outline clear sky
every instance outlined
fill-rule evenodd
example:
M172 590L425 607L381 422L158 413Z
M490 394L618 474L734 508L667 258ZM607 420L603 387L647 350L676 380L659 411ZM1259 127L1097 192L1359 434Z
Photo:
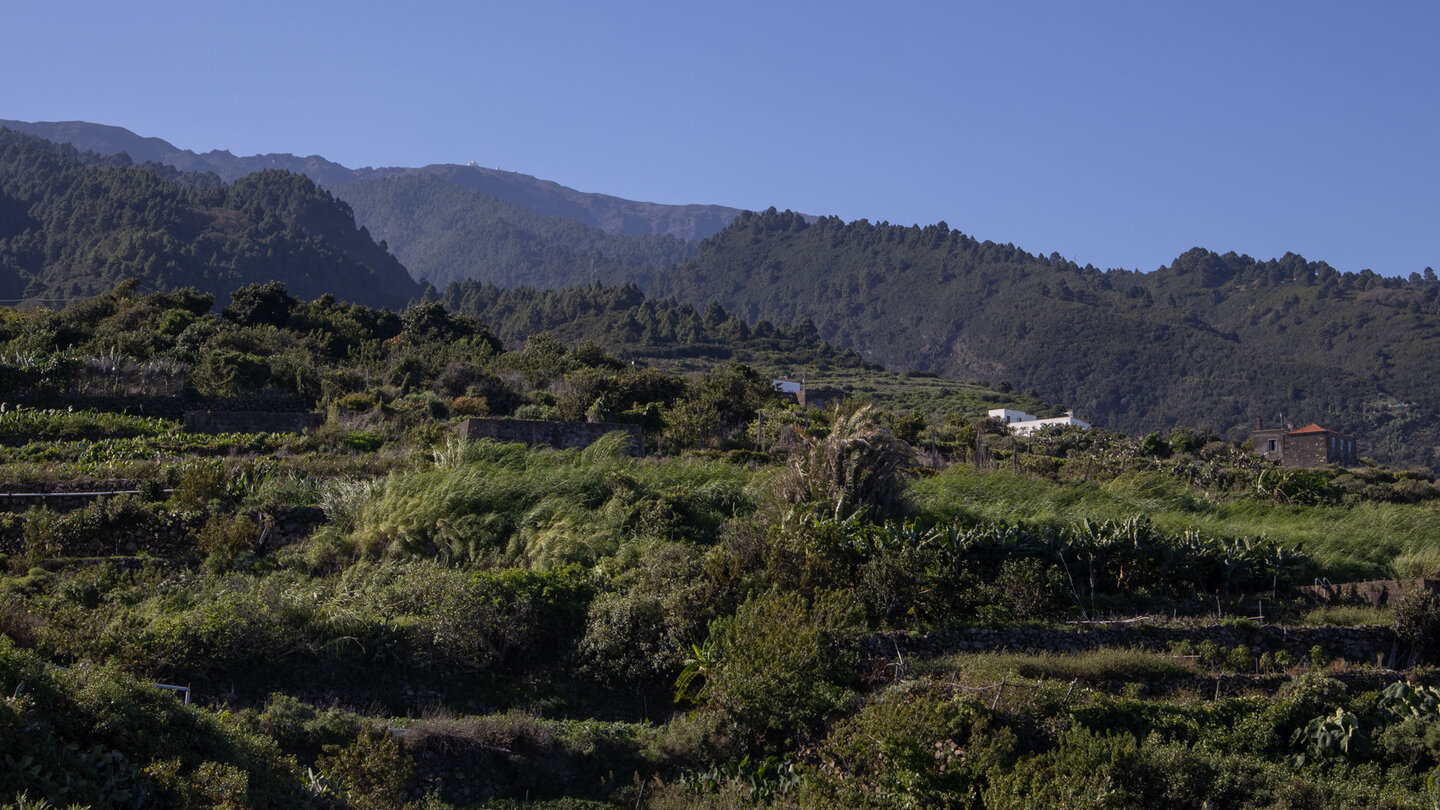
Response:
M1195 245L1268 259L1292 251L1345 270L1404 275L1440 264L1440 3L1433 2L932 2L545 2L537 0L498 2L149 2L0 0L0 119L89 121L117 125L191 149L318 154L351 167L466 162L532 174L577 188L648 201L778 208L903 224L944 222L971 235L1106 268L1154 269Z

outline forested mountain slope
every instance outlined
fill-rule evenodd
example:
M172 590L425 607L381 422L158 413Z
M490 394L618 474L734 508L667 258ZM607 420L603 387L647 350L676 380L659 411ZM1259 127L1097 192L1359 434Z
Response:
M471 165L434 164L419 168L390 168L357 170L357 179L423 174L437 177L448 183L493 197L537 214L566 218L618 235L630 236L667 235L684 240L697 240L717 233L740 213L740 209L723 206L694 204L673 205L629 200L605 194L582 192L553 182L528 175Z
M423 173L359 181L342 187L341 192L376 239L384 240L417 279L426 279L441 289L452 282L473 278L501 286L565 287L591 280L614 283L650 275L694 256L695 245L668 235L617 236L565 217L539 215L494 196Z
M539 290L528 287L504 288L467 280L448 286L441 301L447 311L475 317L489 325L506 345L523 345L531 336L544 332L568 344L590 341L623 358L650 360L731 360L775 366L807 366L829 369L875 368L854 352L838 350L821 340L811 322L778 326L764 321L752 326L714 303L702 310L670 299L648 299L636 285L572 287L560 290Z
M2 126L105 155L127 152L135 162L158 162L188 171L213 172L228 182L260 170L282 169L306 175L348 201L346 185L364 180L419 174L438 177L450 185L479 192L539 215L567 218L612 234L631 236L668 235L681 240L696 240L714 234L738 214L740 209L711 205L670 205L628 200L608 195L583 192L528 175L471 165L439 164L418 168L351 169L316 155L301 157L286 153L237 157L224 149L201 153L183 150L159 138L143 138L123 128L83 122L31 122L0 120ZM362 217L361 224L371 224Z
M316 297L330 292L343 299L369 305L400 307L421 292L402 265L356 226L351 209L303 176L282 171L258 172L224 186L212 176L180 175L164 167L136 168L123 156L104 158L0 128L0 299L67 299L106 292L124 278L136 278L155 290L192 286L222 297L241 285L279 280L297 294Z
M1440 381L1429 371L1440 345L1440 283L1430 271L1407 280L1349 273L1291 254L1271 262L1195 248L1153 273L1099 270L968 237L942 223L924 228L824 218L810 225L801 215L772 211L743 215L728 229L702 243L698 256L652 286L651 295L670 295L700 305L715 301L745 318L786 323L812 318L823 338L893 368L915 367L969 379L1002 380L1071 406L1088 421L1133 433L1206 423L1233 436L1243 435L1255 419L1318 422L1361 437L1363 453L1394 461L1435 465L1440 437Z

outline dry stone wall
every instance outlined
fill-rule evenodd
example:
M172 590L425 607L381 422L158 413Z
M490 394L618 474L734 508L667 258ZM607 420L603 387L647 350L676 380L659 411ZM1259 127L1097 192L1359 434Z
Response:
M469 440L490 439L509 442L521 442L533 446L548 446L560 449L585 448L606 434L617 431L626 433L630 439L630 453L637 456L643 453L643 431L639 425L622 423L599 422L595 423L509 419L471 418L460 423L458 430L463 437Z
M124 556L144 553L162 556L183 554L195 548L195 536L204 524L202 516L162 512L147 519L99 533L92 533L64 542L64 556ZM317 507L300 506L245 513L263 530L255 545L258 551L268 551L306 539L326 520L323 510ZM26 551L23 533L15 526L12 531L0 534L0 554L19 555Z
M1440 581L1428 579L1410 579L1406 580L1379 580L1343 583L1324 583L1296 588L1301 595L1318 603L1331 604L1367 604L1378 607L1397 602L1409 592L1422 590L1440 592Z
M125 480L99 480L95 481L51 482L32 482L0 484L0 512L22 512L32 507L46 508L58 512L66 512L86 507L96 499L123 494L137 494L136 482Z
M1341 627L1304 627L1211 625L1190 627L1137 624L1097 625L1068 628L973 628L916 634L894 632L873 634L862 641L862 651L872 658L915 657L923 658L962 652L1002 651L1028 653L1073 653L1102 648L1133 648L1162 651L1184 641L1196 645L1208 640L1228 650L1241 645L1256 653L1284 651L1297 659L1305 656L1317 646L1329 657L1355 662L1388 665L1400 648L1393 629L1387 626Z
M210 434L235 433L299 433L319 426L323 420L320 415L312 412L250 411L186 411L184 415L184 427L187 432Z

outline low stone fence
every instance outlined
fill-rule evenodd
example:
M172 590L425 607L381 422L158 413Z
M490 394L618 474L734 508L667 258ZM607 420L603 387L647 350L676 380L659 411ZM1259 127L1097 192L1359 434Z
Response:
M1207 640L1229 650L1241 645L1256 653L1284 651L1299 660L1317 646L1329 657L1384 665L1398 652L1398 641L1392 628L1385 626L1340 627L1329 626L1305 627L1212 625L1191 627L1132 623L1103 625L1085 625L1072 628L974 628L933 632L917 635L901 632L876 633L862 640L862 652L873 658L914 657L922 658L962 652L1001 651L1028 653L1073 653L1102 648L1133 648L1164 651L1181 641L1196 645Z
M606 434L617 431L623 432L630 438L630 455L640 456L643 452L643 430L637 424L601 422L596 423L484 418L469 418L460 423L456 429L463 438L473 441L485 438L499 441L522 442L532 446L548 446L560 449L585 448Z
M230 433L299 433L319 426L324 421L321 415L311 412L188 410L183 414L184 430L193 433L215 434Z
M139 494L135 481L121 480L54 482L37 482L0 485L0 512L23 512L32 507L42 507L57 512L66 512L84 508L97 499L125 494Z
M1440 581L1428 579L1409 579L1405 580L1379 580L1343 583L1318 582L1314 585L1297 587L1297 592L1316 603L1333 604L1366 604L1378 607L1396 602L1410 592L1422 590L1440 592Z
M195 547L195 537L204 524L203 516L174 513L161 513L125 526L100 532L88 532L79 537L67 538L53 553L68 557L128 556L143 552L163 557L187 553ZM298 506L245 513L262 529L255 546L257 551L270 551L308 538L327 518L320 507ZM17 555L26 552L25 540L18 529L7 534L0 534L0 554Z

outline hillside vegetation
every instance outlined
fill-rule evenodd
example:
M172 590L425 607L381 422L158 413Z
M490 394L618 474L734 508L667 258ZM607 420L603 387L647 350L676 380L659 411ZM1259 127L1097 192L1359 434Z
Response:
M669 236L617 236L570 219L536 214L492 196L445 181L434 175L419 174L354 182L339 190L375 238L384 240L417 279L425 279L442 290L451 282L473 279L503 287L526 286L549 288L572 286L588 280L613 283L662 271L694 255L695 245Z
M683 374L623 361L592 340L570 344L541 332L507 348L484 322L429 301L399 312L290 295L277 283L238 288L220 315L198 290L138 295L132 283L65 309L0 310L0 474L13 496L0 505L0 801L26 807L1026 807L1429 808L1439 761L1439 599L1418 593L1383 608L1311 604L1292 588L1324 578L1440 575L1434 544L1440 488L1431 476L1380 469L1289 471L1199 428L1143 437L1059 428L1021 441L982 415L986 403L1045 405L971 390L962 409L882 410L866 402L802 412L753 367L709 358L704 370ZM568 451L455 438L456 418L479 415L630 421L642 427L647 457L631 457L619 433ZM306 433L195 434L165 412L234 407L310 408L325 420ZM612 312L693 313L681 305L636 301L633 288L594 288L582 292L514 294L507 305L585 312L598 325ZM765 357L783 365L822 361L844 374L843 360L801 327L766 338ZM702 337L743 326L719 310L696 321ZM34 493L114 491L113 496L43 501ZM893 394L924 395L929 377L897 380Z
M259 171L277 169L305 175L347 201L349 184L362 181L419 176L439 178L441 185L427 187L451 197L457 189L471 190L543 217L562 217L618 236L668 236L688 243L716 233L741 211L718 205L685 204L675 205L628 200L610 195L584 192L533 176L475 165L437 164L422 167L348 168L317 155L301 156L286 153L238 156L222 149L199 153L179 148L160 138L139 136L123 128L85 122L31 122L0 120L0 126L60 143L70 143L80 150L108 156L125 153L136 162L161 164L191 173L212 173L228 183ZM404 210L375 210L389 221L404 217Z
M150 289L167 290L191 286L220 297L241 285L279 280L309 298L343 289L347 300L378 306L400 307L420 293L402 266L355 224L350 208L302 176L274 170L249 175L226 186L209 178L136 168L125 158L102 158L7 130L0 130L0 275L0 298L72 299L106 292L125 278L140 280Z
M1428 368L1440 345L1440 282L1431 271L1404 279L1340 272L1292 254L1271 262L1195 249L1152 273L1099 269L972 238L941 224L921 228L824 218L810 225L800 214L772 211L741 216L730 228L702 243L698 256L648 289L653 295L670 296L702 306L713 301L751 322L812 320L823 338L889 367L925 369L968 380L1003 381L1069 406L1087 420L1132 434L1205 424L1233 438L1244 434L1258 417L1270 424L1317 422L1360 437L1364 453L1395 462L1435 466L1440 438L1440 384Z
M765 368L831 369L841 373L879 367L866 363L854 352L838 352L820 338L810 323L779 326L766 321L751 325L714 304L702 310L672 300L647 298L636 285L573 287L561 290L539 290L527 287L505 289L473 281L450 285L440 300L448 310L482 319L508 343L518 343L544 331L566 342L591 341L620 356L665 365L684 365L688 360L700 365L734 359Z
M654 300L673 298L701 310L716 302L756 331L768 324L813 324L820 339L894 370L938 373L961 382L1006 387L1070 408L1091 422L1135 435L1187 426L1207 427L1235 440L1256 423L1319 423L1359 437L1363 453L1387 463L1435 468L1440 440L1440 401L1427 361L1437 351L1440 285L1430 270L1401 279L1346 272L1291 254L1267 261L1195 248L1152 273L1100 269L969 237L941 223L921 229L774 212L745 215L716 233L737 212L713 206L664 206L578 192L547 181L472 165L350 170L317 157L197 155L114 128L72 123L15 125L107 152L128 148L149 159L236 177L263 165L309 172L341 196L354 192L357 209L404 259L414 275L434 281L436 298L452 279L478 282L446 297L452 306L478 311L484 285L558 288L596 283L635 283ZM106 290L125 274L169 287L193 284L221 295L234 285L276 278L304 297L324 294L397 308L415 295L408 283L393 280L394 263L356 235L345 212L292 225L294 206L280 203L274 217L247 224L209 202L183 226L146 220L143 238L102 241L66 215L31 221L36 199L0 198L8 223L29 235L0 234L10 255L0 259L0 278L13 295ZM235 196L204 175L180 174L157 163L149 166L166 182L128 191L131 209L168 210L171 182L189 187L188 194ZM217 253L198 262L181 247L216 230L264 248L262 272L257 252ZM522 324L501 312L510 334L583 328L544 320ZM373 273L363 285L335 269L335 248ZM288 236L232 233L234 228L263 228L284 223ZM693 257L690 239L711 234ZM280 196L305 198L311 191L295 188ZM637 331L627 319L619 332L629 338ZM297 228L321 239L301 241Z

